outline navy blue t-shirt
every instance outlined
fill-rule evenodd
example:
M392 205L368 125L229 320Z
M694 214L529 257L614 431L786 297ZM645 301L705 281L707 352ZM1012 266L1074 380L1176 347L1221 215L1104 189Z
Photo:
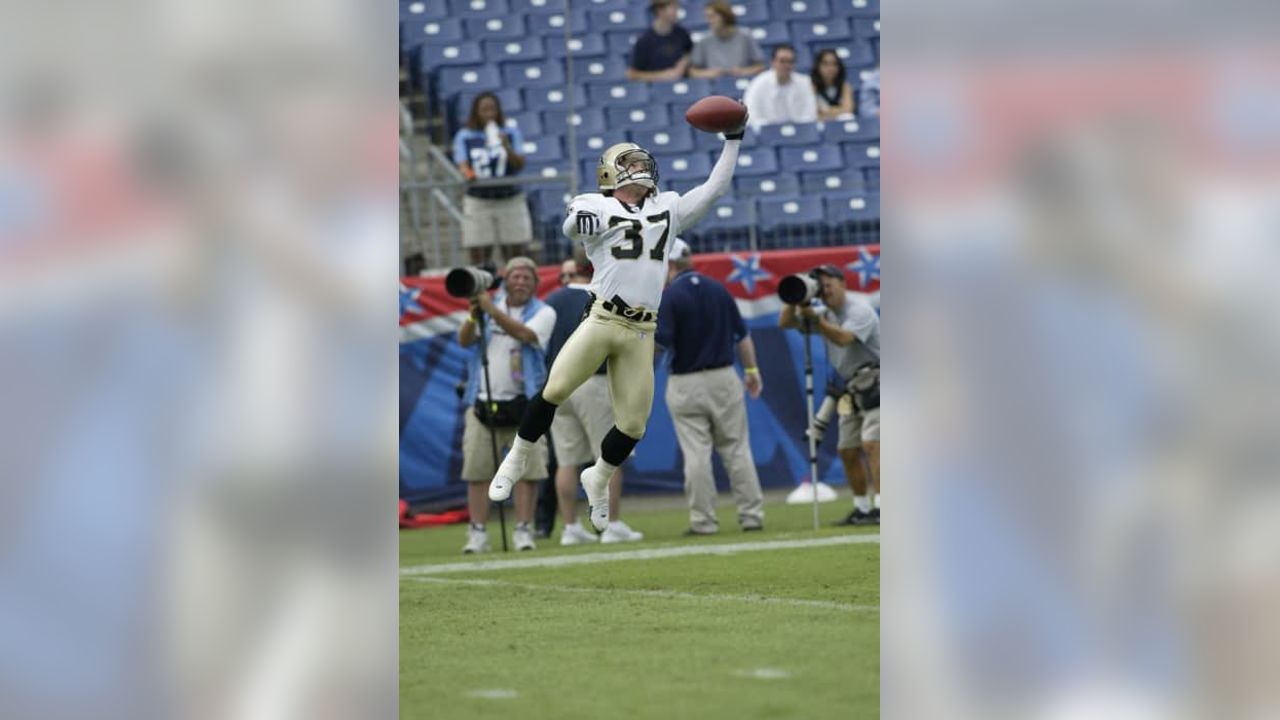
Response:
M658 71L670 69L685 55L692 51L693 43L689 34L683 27L676 25L668 35L659 35L651 27L638 38L632 50L630 66L639 71Z
M572 285L555 291L546 297L544 302L556 310L556 320L548 346L546 354L547 367L550 368L562 347L580 323L586 308L590 301L590 294L584 286ZM595 374L606 374L607 363L602 363Z
M695 271L687 270L678 275L662 294L655 341L672 352L671 374L680 374L732 365L734 356L732 348L748 334L734 299L722 284Z

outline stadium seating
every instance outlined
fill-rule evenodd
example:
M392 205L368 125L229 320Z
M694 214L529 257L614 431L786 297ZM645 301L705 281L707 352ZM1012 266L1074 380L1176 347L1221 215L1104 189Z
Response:
M661 189L686 192L705 180L724 145L720 134L696 131L683 122L683 114L694 101L711 94L742 97L750 78L684 79L678 82L636 83L625 80L627 61L634 40L649 26L650 16L638 0L576 0L567 15L563 0L400 0L400 47L405 64L430 106L445 107L446 132L456 132L477 93L491 90L500 98L509 123L521 129L528 176L566 178L573 168L583 191L595 189L595 162L606 147L628 139L652 150L659 162ZM699 251L878 241L879 121L876 117L822 123L771 125L745 135L732 190L686 238ZM860 73L879 66L879 0L734 0L731 4L741 27L750 32L767 54L780 43L791 43L797 50L796 73L808 75L816 52L832 47L843 60L856 89ZM549 249L567 243L559 232L568 186L535 184L526 188L537 235ZM698 37L708 32L702 3L684 3L681 24ZM572 68L564 67L568 53L572 53Z

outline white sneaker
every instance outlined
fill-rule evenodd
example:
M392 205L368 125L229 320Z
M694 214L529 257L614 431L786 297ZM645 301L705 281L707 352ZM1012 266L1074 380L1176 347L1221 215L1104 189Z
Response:
M463 554L468 554L488 552L490 548L486 530L468 526L468 539L462 550Z
M597 542L600 537L584 529L580 523L575 522L564 527L561 537L560 544L564 546Z
M518 524L514 530L513 535L514 546L517 551L534 550L536 547L532 530L526 525L520 525Z
M643 533L633 530L625 523L621 521L612 521L600 537L601 542L607 544L611 543L634 542L642 540L644 536Z
M608 477L601 482L593 465L584 470L580 475L580 481L586 493L590 508L589 513L590 521L597 532L602 532L608 527Z
M509 452L503 460L489 487L488 495L491 501L498 502L505 501L511 494L515 484L524 475L524 457L517 458L515 452Z

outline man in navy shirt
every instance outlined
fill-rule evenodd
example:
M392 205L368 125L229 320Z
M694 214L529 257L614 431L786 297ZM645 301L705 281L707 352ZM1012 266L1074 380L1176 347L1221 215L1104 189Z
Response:
M689 33L677 23L679 8L677 0L654 0L649 9L653 17L652 27L639 37L632 49L630 65L627 70L627 79L635 81L674 81L684 77L689 64L693 43Z
M550 436L557 463L555 482L557 502L564 524L560 545L597 542L597 534L585 530L575 514L581 465L595 463L605 435L615 424L605 362L595 374L575 390L559 408L552 422ZM558 313L548 346L547 365L549 369L567 340L578 327L591 300L589 290L590 275L579 267L573 258L561 264L561 281L566 286L548 295L545 302ZM608 525L598 539L604 543L641 541L643 534L633 530L619 519L622 474L620 469L612 474L609 485Z
M670 373L665 396L684 458L685 488L690 510L690 527L686 534L714 534L719 528L715 513L716 492L710 454L714 447L726 467L742 530L762 530L764 517L762 493L749 443L743 385L754 400L764 387L756 363L754 346L732 296L722 284L693 270L689 246L678 238L673 244L669 274L669 284L663 294L658 316L656 343L672 352ZM732 364L735 347L745 369L741 384Z

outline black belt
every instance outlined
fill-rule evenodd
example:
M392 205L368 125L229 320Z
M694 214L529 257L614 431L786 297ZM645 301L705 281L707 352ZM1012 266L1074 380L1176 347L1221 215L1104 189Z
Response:
M600 302L601 307L605 310L631 321L645 323L656 321L656 313L639 308L630 307L616 295L613 301L606 300ZM592 294L593 302L599 299Z

